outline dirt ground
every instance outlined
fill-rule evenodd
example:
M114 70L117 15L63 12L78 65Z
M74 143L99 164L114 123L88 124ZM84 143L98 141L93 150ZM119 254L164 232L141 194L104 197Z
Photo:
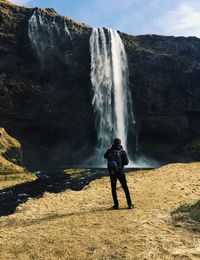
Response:
M171 212L180 206L189 203L193 203L200 199L200 163L193 163L189 164L171 164L152 171L140 171L127 174L129 188L136 208L128 211L123 191L118 183L118 194L120 205L120 210L111 210L112 202L109 180L108 176L92 182L80 192L68 190L58 194L52 194L46 193L43 198L36 200L30 200L25 204L19 206L14 214L9 216L0 218L0 259L90 259L195 259L200 259L200 234L188 230L183 227L177 227L172 224Z

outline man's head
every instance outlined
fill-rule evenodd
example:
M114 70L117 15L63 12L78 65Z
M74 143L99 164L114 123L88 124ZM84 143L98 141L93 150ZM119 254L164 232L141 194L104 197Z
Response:
M121 145L121 140L119 138L115 138L114 140L114 144L117 145Z

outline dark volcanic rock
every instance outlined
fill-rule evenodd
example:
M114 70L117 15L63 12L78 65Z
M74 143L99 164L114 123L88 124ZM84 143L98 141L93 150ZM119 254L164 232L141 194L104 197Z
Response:
M130 84L134 101L137 124L137 129L140 147L145 153L161 160L164 158L167 160L189 160L188 154L183 153L182 148L189 144L192 138L199 138L200 122L200 67L200 40L195 37L168 37L155 35L133 36L122 34L123 39L125 43L129 61Z
M77 163L83 158L87 156L85 150L89 148L88 140L95 139L94 118L91 103L90 70L90 58L88 41L91 29L83 25L76 23L70 19L65 19L73 37L73 42L66 42L67 54L67 63L54 53L47 56L44 63L41 63L32 47L31 42L28 36L28 21L35 10L11 5L0 2L0 18L1 22L0 41L0 90L1 94L0 99L0 115L1 125L4 127L23 144L25 164L38 166L55 164L57 162L69 163L75 161ZM53 10L41 10L51 23L53 17L64 19L51 11ZM63 46L57 41L59 49L62 51ZM74 158L75 152L79 153L79 158Z
M78 23L67 17L61 17L52 9L30 9L13 5L6 1L0 0L0 118L1 126L22 143L24 151L24 160L27 166L41 167L41 166L61 164L75 165L80 164L91 154L96 143L96 136L94 115L91 103L92 97L92 90L90 80L90 63L89 40L91 27ZM152 35L138 36L132 36L120 33L122 39L125 45L129 63L129 77L136 119L136 132L139 140L140 152L160 160L170 161L179 160L190 160L194 158L194 138L197 143L199 139L200 119L200 39L193 37L169 37ZM55 23L61 28L65 22L71 36L66 39L63 32L59 29L59 37L53 36L53 44L48 44L48 36L44 33L44 39L39 45L42 55L40 57L30 42L28 27L29 20L35 10L41 12L46 23L51 25ZM130 150L135 151L134 133L129 133ZM192 147L192 153L190 153L190 143Z

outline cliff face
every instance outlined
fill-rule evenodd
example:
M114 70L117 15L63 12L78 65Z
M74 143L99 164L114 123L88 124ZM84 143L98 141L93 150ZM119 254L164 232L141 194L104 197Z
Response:
M94 118L91 105L90 70L89 48L88 39L91 29L81 24L76 23L70 19L64 18L74 40L66 39L66 46L64 46L62 35L55 40L56 52L50 53L41 61L32 45L28 35L28 21L35 10L10 5L0 2L0 19L1 23L0 52L1 57L0 66L0 115L1 125L3 126L22 143L25 156L24 161L29 165L41 165L44 161L44 166L53 164L57 161L65 163L71 162L75 160L78 164L83 156L88 157L84 150L89 148L90 143L86 148L90 136L95 136L94 123ZM63 22L63 17L61 17L52 10L49 9L41 11L45 20L46 18L51 24L56 17L56 23ZM75 153L80 153L78 158L73 159Z
M199 156L199 146L200 114L200 86L199 82L200 78L200 39L193 37L169 37L152 35L136 36L123 35L129 59L130 81L135 107L137 122L137 129L140 147L145 153L149 154L161 159L164 158L168 160L187 160L192 158L198 160Z
M91 103L92 97L92 89L90 81L90 63L89 38L92 30L89 26L78 23L69 18L60 16L52 9L32 9L15 6L5 1L0 0L0 123L11 135L16 137L23 145L25 163L29 166L53 166L57 164L79 164L91 155L96 143L96 136L94 115ZM140 36L132 36L119 33L125 45L129 63L129 81L133 99L134 109L136 117L136 132L141 152L160 160L177 160L177 158L187 160L194 158L199 142L200 116L199 111L200 88L199 84L200 76L200 40L196 38L168 37L152 35ZM135 134L129 133L129 145L133 152L135 148ZM30 27L29 21L31 17L37 20L38 28ZM35 13L35 17L31 16Z

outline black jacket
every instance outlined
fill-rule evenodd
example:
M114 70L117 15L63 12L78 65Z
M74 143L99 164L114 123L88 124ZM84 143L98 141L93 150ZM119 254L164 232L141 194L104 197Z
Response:
M121 157L122 161L122 164L124 164L122 166L123 168L125 164L126 166L129 162L127 154L121 145L117 145L114 144L111 146L112 147L108 149L104 155L104 158L108 160L108 161L111 160L111 155L110 157L111 150L121 150L121 154L122 158ZM125 163L123 163L123 162L127 162Z

